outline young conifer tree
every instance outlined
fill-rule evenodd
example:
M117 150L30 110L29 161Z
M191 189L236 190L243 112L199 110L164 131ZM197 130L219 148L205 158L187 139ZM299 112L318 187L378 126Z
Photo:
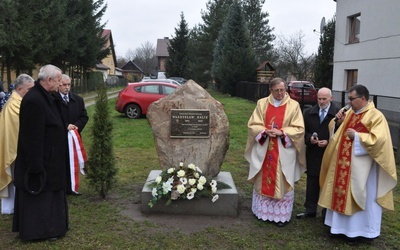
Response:
M243 14L242 8L238 0L234 0L230 8L220 31L214 47L214 60L212 66L212 73L217 82L217 88L223 93L227 93L235 96L236 87L236 82L241 81L256 81L256 71L257 65L255 56L245 18Z
M89 159L87 163L88 172L87 176L89 181L90 187L99 192L100 196L104 199L109 191L115 183L117 170L115 164L115 157L113 147L113 140L112 135L113 125L110 118L108 106L108 99L105 85L103 81L98 87L97 92L98 96L96 97L95 108L95 112L93 117L92 134L92 142L89 151Z

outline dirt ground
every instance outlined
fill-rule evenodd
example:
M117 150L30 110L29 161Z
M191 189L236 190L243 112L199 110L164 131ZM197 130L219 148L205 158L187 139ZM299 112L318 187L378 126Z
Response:
M159 224L163 228L175 231L175 230L187 233L194 233L203 230L208 227L221 228L240 227L252 223L256 218L251 211L251 199L245 199L241 198L239 193L238 215L236 217L226 216L215 216L193 215L181 215L162 213L155 213L149 214L141 212L141 206L140 195L142 186L139 185L134 188L138 197L135 197L133 201L123 203L124 209L121 211L122 215L130 219L135 222L143 222L147 221L152 223Z

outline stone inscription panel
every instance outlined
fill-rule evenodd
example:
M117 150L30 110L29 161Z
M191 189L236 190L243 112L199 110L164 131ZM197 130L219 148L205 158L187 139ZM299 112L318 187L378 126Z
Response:
M171 138L210 138L210 111L201 109L171 109Z

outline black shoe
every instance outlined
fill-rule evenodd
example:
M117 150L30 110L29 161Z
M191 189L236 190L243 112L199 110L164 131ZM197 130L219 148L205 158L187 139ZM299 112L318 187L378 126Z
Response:
M51 242L58 240L58 237L52 237L50 238L46 239Z
M347 237L346 238L347 244L353 246L357 245L361 243L361 239L358 237L351 238Z
M367 238L360 236L356 237L353 238L347 237L347 242L350 244L367 243L371 243L373 242L375 238Z
M283 227L286 226L289 222L288 221L286 222L278 222L275 224L279 227Z
M299 219L307 218L312 217L316 217L316 213L314 211L313 213L309 212L302 212L304 213L300 213L296 215L296 218Z
M326 208L323 208L321 212L321 215L324 221L325 221L326 214L327 210Z

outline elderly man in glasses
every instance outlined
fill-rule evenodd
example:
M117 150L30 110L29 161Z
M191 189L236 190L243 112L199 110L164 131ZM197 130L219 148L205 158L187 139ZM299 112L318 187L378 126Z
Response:
M391 137L387 121L382 113L376 109L373 102L369 100L369 91L364 85L356 85L348 90L348 98L352 109L345 113L340 111L336 115L336 123L340 124L330 141L324 154L320 174L321 194L318 205L327 208L325 224L329 226L331 234L347 235L349 241L362 240L372 240L380 235L382 215L382 210L394 210L392 191L397 183L396 168ZM329 126L334 127L334 119Z
M253 189L252 210L256 217L261 220L275 222L277 226L281 227L286 225L290 220L292 212L294 199L294 184L305 170L305 162L304 123L301 109L298 102L290 98L286 91L286 87L282 78L274 78L270 83L270 90L271 94L267 97L259 100L255 109L248 122L248 139L245 152L245 158L250 163L250 167L248 179L254 184Z

